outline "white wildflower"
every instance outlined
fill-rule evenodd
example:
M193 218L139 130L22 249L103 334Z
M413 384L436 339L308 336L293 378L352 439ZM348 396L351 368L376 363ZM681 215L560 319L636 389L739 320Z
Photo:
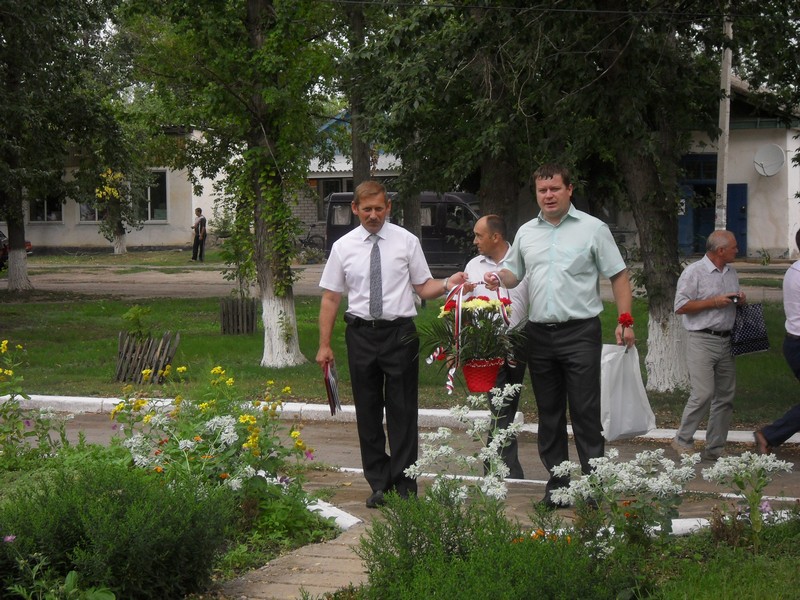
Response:
M180 440L178 443L178 447L180 451L185 452L191 452L196 447L197 443L193 440Z
M481 480L480 489L487 497L499 500L505 499L507 492L507 487L503 480L493 476L486 476Z

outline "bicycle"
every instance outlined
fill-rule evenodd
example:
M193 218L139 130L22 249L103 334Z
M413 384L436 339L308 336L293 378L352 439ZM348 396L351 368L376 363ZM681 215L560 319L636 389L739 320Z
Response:
M308 227L305 237L299 238L297 240L299 250L308 249L312 249L324 251L325 247L325 241L324 237L318 234L313 234L313 231L317 224L312 222Z

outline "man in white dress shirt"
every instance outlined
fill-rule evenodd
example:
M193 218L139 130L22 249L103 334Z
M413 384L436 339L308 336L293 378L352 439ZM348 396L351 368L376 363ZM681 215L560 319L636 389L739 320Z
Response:
M319 319L320 338L316 362L323 368L334 359L331 343L336 316L343 294L347 295L348 304L344 319L347 324L345 335L364 475L373 491L366 502L367 508L375 508L384 504L384 494L392 490L403 497L417 494L416 480L407 477L404 470L416 462L418 455L418 400L419 344L413 319L416 314L413 291L424 299L436 298L466 280L463 272L442 280L432 278L418 238L403 228L386 221L392 209L383 184L370 179L356 188L351 208L361 224L334 243L319 284L323 290ZM372 268L372 255L378 246L379 278ZM385 408L389 455L386 451L386 436L382 426ZM381 280L376 291L375 278Z
M784 276L783 285L783 297L785 316L785 329L786 333L783 343L783 354L788 365L797 378L800 379L800 259L791 265ZM757 451L761 454L768 454L772 452L773 448L782 444L800 430L800 402L791 408L781 417L769 425L754 433ZM797 230L795 239L796 245L800 250L800 230Z
M505 223L502 217L492 214L481 217L476 223L473 229L475 246L480 254L468 263L465 269L470 282L478 284L474 294L495 294L486 290L483 280L485 273L499 271L510 248ZM523 383L526 366L524 338L515 347L515 361L511 363L507 362L502 366L494 386L502 389L506 384L519 384ZM528 288L526 275L518 286L506 291L511 301L510 328L523 328L527 321L528 307ZM515 436L501 451L502 460L509 468L509 477L513 479L524 479L524 473L518 457L518 444ZM516 392L501 409L491 409L497 419L496 426L499 431L513 423L519 405L520 393ZM491 433L488 442L492 439Z

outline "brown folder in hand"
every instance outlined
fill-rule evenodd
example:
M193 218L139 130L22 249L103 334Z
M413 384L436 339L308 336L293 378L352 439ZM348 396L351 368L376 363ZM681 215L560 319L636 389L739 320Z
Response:
M338 389L338 373L337 373L334 360L326 363L324 370L324 379L327 396L331 413L332 416L341 411L341 407Z

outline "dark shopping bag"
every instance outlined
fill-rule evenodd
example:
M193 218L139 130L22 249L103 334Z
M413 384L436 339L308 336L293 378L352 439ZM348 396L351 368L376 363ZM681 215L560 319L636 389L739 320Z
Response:
M731 355L736 356L757 352L767 351L770 347L761 303L737 305L735 323L731 332Z

